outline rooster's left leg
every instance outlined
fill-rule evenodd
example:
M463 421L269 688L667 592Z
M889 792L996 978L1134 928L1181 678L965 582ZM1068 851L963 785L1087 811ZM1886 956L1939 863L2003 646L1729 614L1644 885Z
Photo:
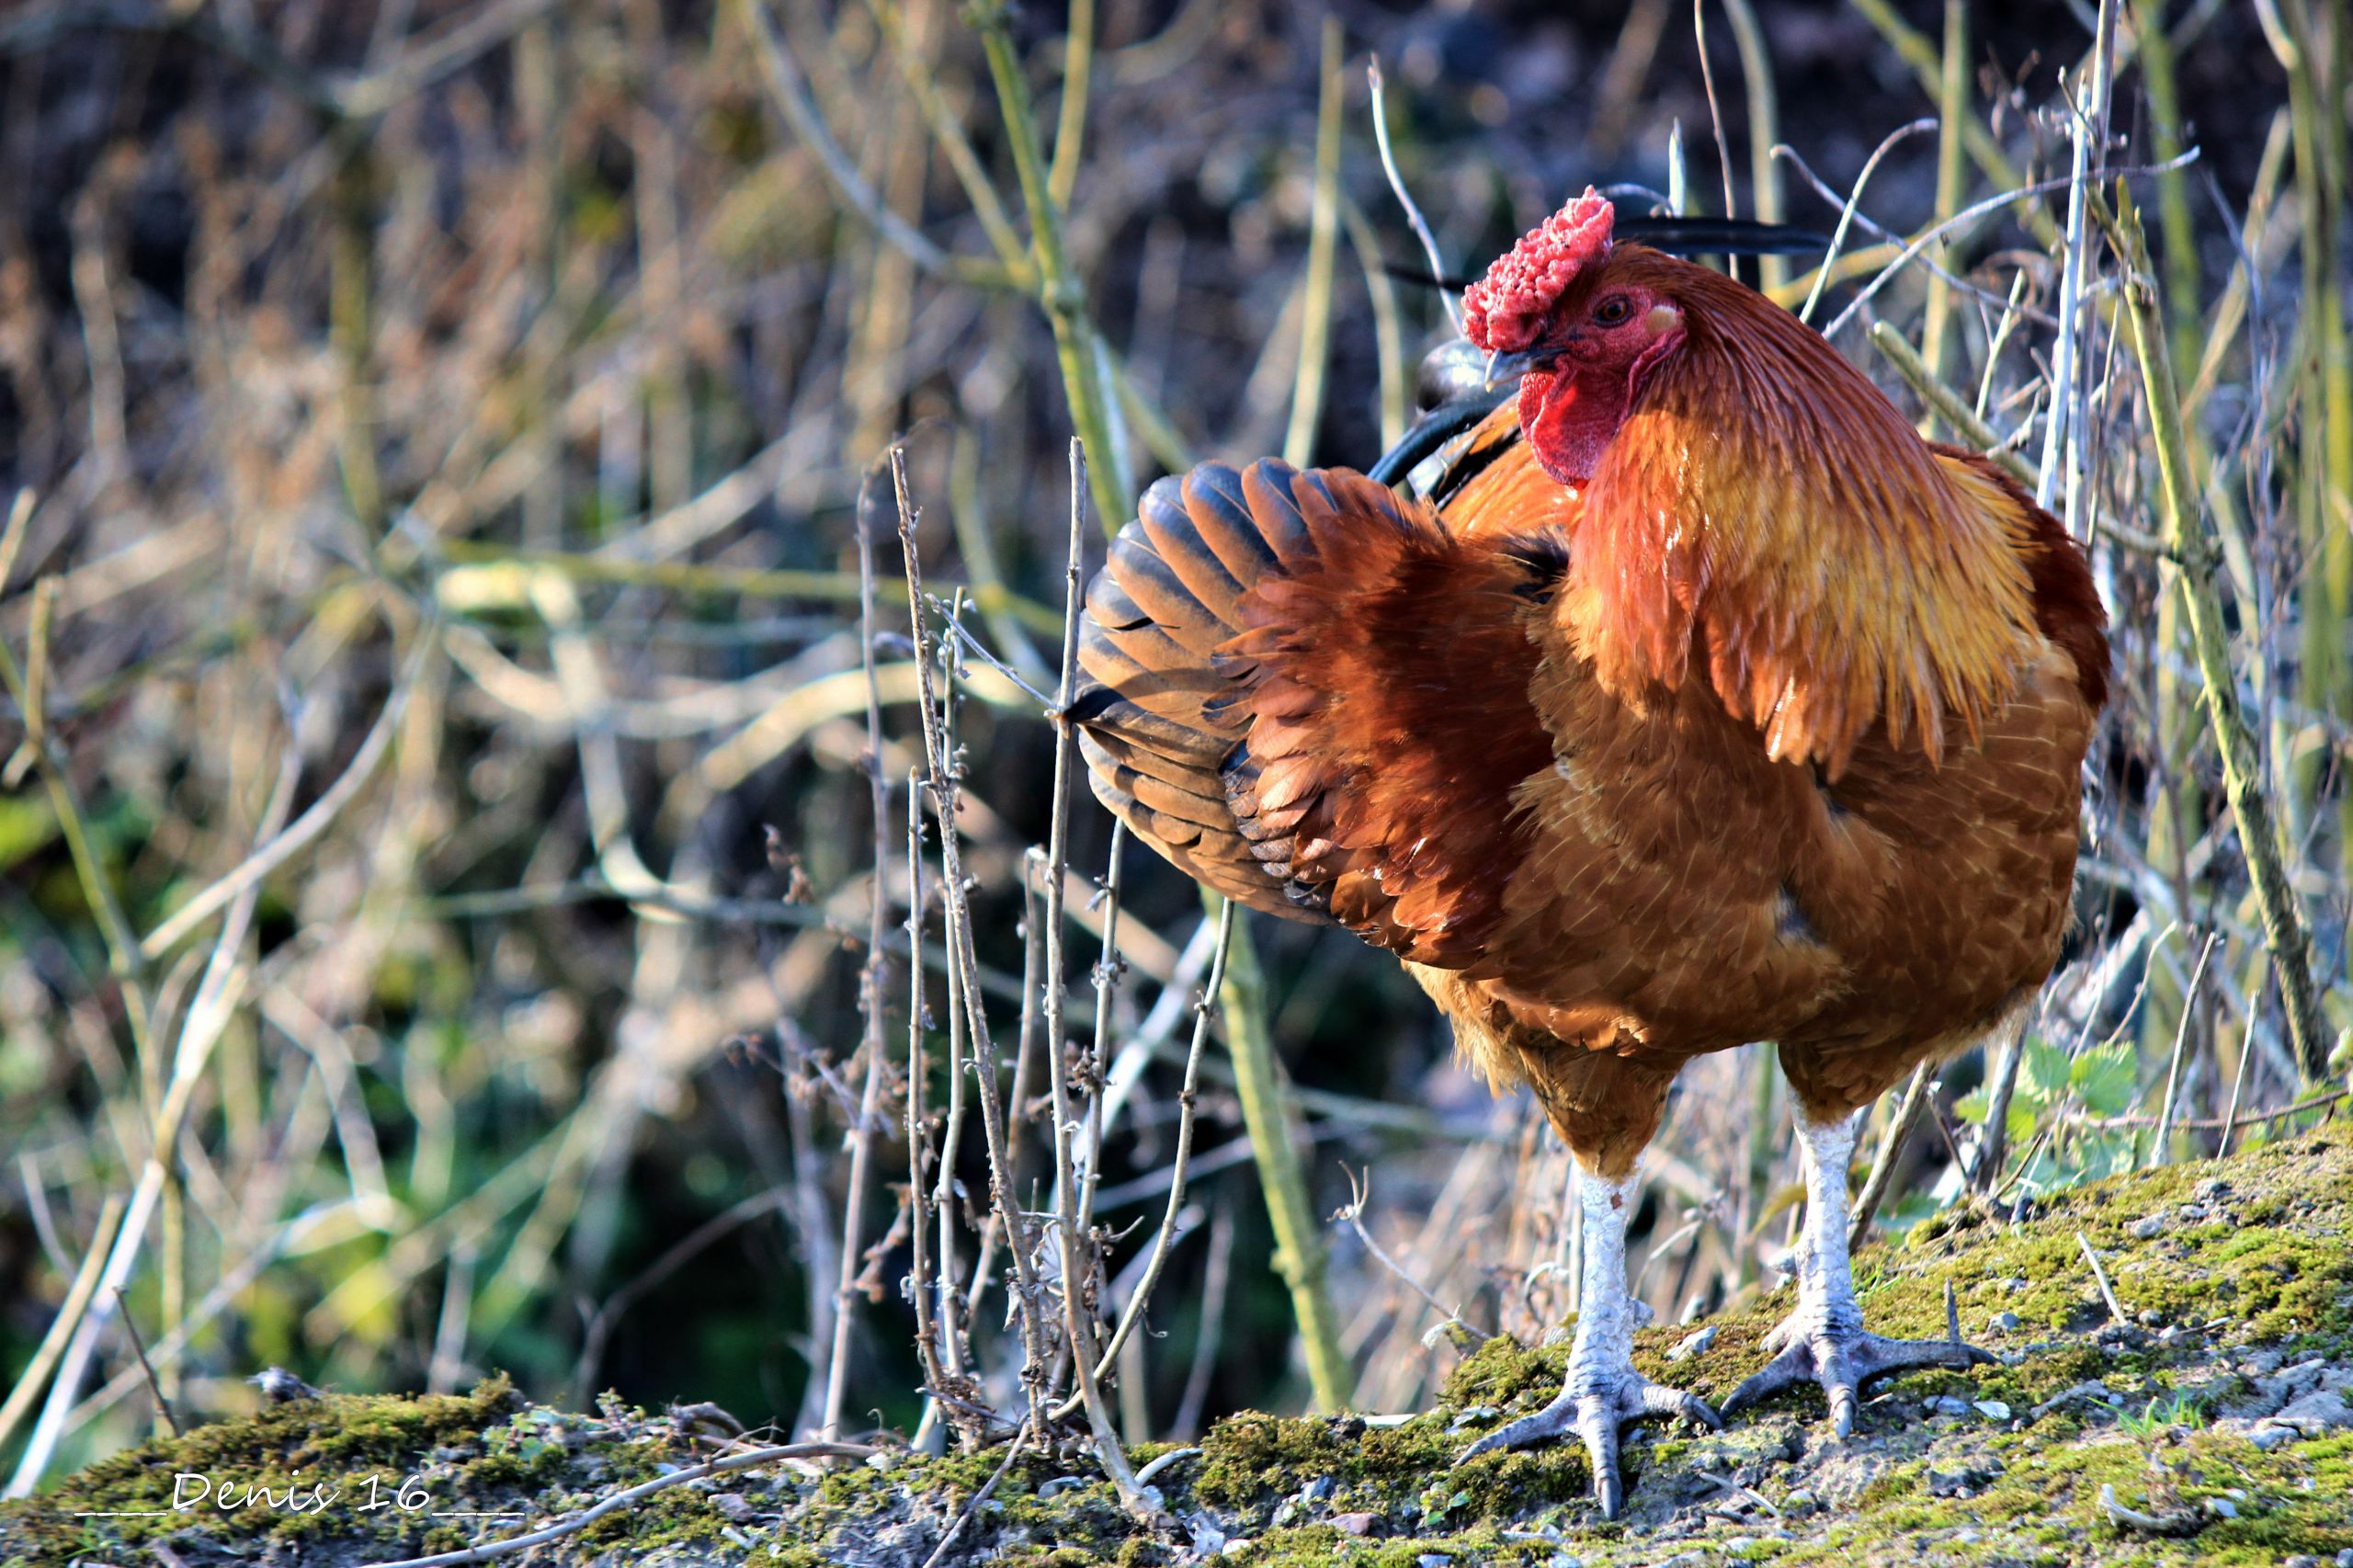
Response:
M1817 1382L1824 1390L1837 1437L1852 1434L1861 1386L1884 1374L1932 1366L1959 1369L1995 1359L1986 1353L1953 1338L1926 1341L1892 1340L1865 1331L1853 1290L1848 1240L1847 1172L1864 1112L1859 1111L1816 1122L1801 1111L1797 1129L1805 1153L1807 1203L1801 1251L1798 1307L1767 1342L1783 1347L1765 1368L1744 1381L1723 1403L1726 1416L1802 1382Z
M1590 1459L1597 1499L1606 1518L1616 1518L1623 1506L1624 1490L1619 1465L1619 1431L1621 1424L1647 1416L1679 1416L1713 1428L1722 1425L1712 1411L1694 1394L1652 1382L1634 1369L1631 1356L1635 1313L1625 1274L1626 1228L1639 1192L1631 1175L1612 1181L1597 1174L1580 1160L1578 1191L1584 1228L1580 1308L1564 1387L1550 1405L1489 1434L1463 1452L1457 1463L1479 1455L1542 1444L1573 1437L1582 1438Z

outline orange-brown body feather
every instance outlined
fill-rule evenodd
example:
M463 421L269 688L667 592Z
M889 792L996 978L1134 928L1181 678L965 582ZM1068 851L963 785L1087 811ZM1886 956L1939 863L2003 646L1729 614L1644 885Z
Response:
M1172 860L1223 892L1287 916L1332 919L1398 954L1454 1023L1461 1047L1497 1082L1529 1081L1582 1158L1620 1176L1652 1136L1674 1075L1691 1056L1768 1038L1817 1119L1861 1106L1920 1061L1961 1048L2033 991L2054 963L2069 910L2081 764L2108 678L2099 605L2080 553L2052 519L1982 458L1923 444L1864 378L1792 319L1717 275L1629 245L1580 289L1636 277L1684 307L1690 341L1645 389L1581 490L1540 468L1508 405L1472 433L1421 502L1348 472L1208 467L1155 486L1090 594L1079 715L1098 794Z

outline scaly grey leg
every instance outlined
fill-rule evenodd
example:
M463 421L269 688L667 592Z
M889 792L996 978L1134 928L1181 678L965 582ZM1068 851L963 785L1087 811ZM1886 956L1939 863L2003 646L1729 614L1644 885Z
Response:
M1580 1165L1578 1189L1584 1229L1580 1309L1564 1387L1543 1410L1513 1422L1471 1445L1456 1462L1461 1463L1479 1455L1540 1445L1574 1435L1582 1438L1590 1459L1596 1496L1605 1517L1615 1519L1623 1509L1624 1491L1619 1462L1619 1427L1625 1422L1648 1416L1680 1416L1712 1428L1722 1424L1706 1403L1687 1392L1654 1383L1636 1371L1630 1357L1635 1313L1625 1278L1625 1233L1637 1195L1634 1180L1608 1181Z
M1866 1332L1854 1294L1847 1236L1849 1208L1847 1176L1863 1111L1835 1121L1811 1124L1801 1115L1797 1131L1805 1152L1807 1206L1800 1261L1798 1306L1765 1342L1780 1351L1766 1367L1744 1381L1725 1401L1723 1414L1732 1415L1801 1382L1816 1382L1824 1390L1836 1435L1842 1438L1852 1433L1861 1388L1870 1380L1893 1372L1933 1366L1957 1369L1993 1362L1993 1357L1955 1338L1928 1341L1893 1340Z

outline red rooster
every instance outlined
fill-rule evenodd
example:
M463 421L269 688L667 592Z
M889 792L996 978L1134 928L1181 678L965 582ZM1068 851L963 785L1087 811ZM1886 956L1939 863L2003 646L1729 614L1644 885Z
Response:
M2028 1002L2054 963L2069 914L2082 761L2108 687L2104 615L2083 555L2056 521L1982 456L1925 442L1867 379L1791 315L1723 275L1612 236L1611 207L1589 189L1496 262L1465 299L1469 339L1519 374L1518 398L1481 422L1420 497L1347 471L1208 465L1154 485L1088 593L1075 714L1097 796L1173 863L1229 897L1286 917L1336 923L1400 956L1494 1085L1529 1085L1579 1163L1586 1241L1582 1304L1564 1389L1546 1409L1486 1436L1467 1455L1581 1436L1605 1515L1620 1511L1619 1426L1649 1414L1718 1422L1695 1395L1651 1382L1633 1369L1623 1245L1636 1166L1682 1066L1699 1054L1771 1040L1796 1094L1809 1196L1797 1306L1775 1335L1778 1355L1726 1401L1728 1413L1799 1381L1819 1381L1843 1437L1865 1381L1893 1370L1985 1358L1954 1341L1899 1342L1865 1332L1849 1278L1847 1175L1862 1108L1921 1062L1952 1055Z

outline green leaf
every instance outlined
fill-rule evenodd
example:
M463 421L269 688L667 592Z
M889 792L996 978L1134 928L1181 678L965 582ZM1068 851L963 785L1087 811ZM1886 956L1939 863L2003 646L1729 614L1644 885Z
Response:
M2013 1098L2006 1120L2006 1140L2013 1148L2023 1145L2031 1140L2037 1130L2039 1116L2038 1109L2022 1096Z
M2055 1103L2064 1096L2071 1085L2071 1062L2064 1049L2045 1040L2034 1039L2026 1042L2023 1079L2037 1099L2046 1104Z
M1983 1125L1990 1115L1991 1102L1990 1092L1983 1087L1961 1097L1953 1107L1954 1114L1961 1120L1972 1125Z
M2120 1041L2090 1051L2075 1059L2071 1071L2072 1086L2088 1109L2097 1116L2118 1116L2128 1110L2139 1096L2137 1064L2133 1050L2128 1042Z

